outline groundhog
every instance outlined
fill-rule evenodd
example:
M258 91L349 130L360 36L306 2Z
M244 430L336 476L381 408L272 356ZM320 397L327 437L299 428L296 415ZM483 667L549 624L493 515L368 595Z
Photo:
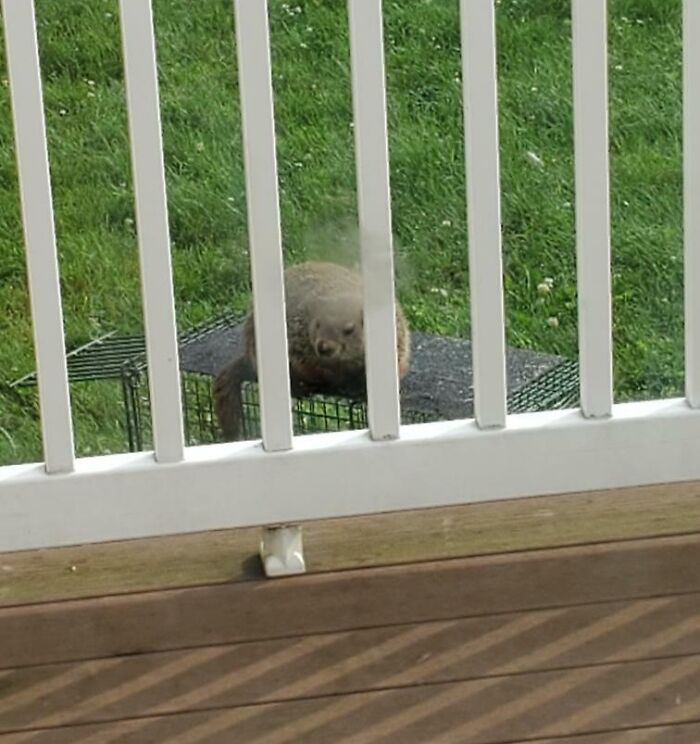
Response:
M363 318L363 292L361 274L337 264L325 262L306 262L291 267L285 271L284 277L291 392L297 398L315 394L324 394L363 399L366 395ZM243 353L220 371L215 380L213 390L215 410L225 441L240 439L242 424L241 382L257 380L253 309L251 309L243 325ZM410 333L403 313L397 302L396 309L398 366L400 379L406 375L410 361Z

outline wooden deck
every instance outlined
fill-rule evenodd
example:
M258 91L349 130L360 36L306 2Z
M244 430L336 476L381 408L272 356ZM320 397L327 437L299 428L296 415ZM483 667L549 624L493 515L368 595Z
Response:
M235 576L197 585L183 579L186 551L172 580L161 553L158 590L151 573L136 570L140 560L156 565L154 544L174 546L166 540L0 556L0 600L5 606L0 609L0 744L65 744L239 742L250 744L344 743L509 744L698 744L700 740L700 524L687 510L689 534L640 538L419 562L397 565L326 572L269 582L254 576L255 561L244 561ZM444 513L434 512L425 519L443 520L445 542L458 540L454 525L470 516L478 523L485 507L450 512L454 522L446 527ZM542 503L532 499L512 508L542 513ZM208 576L204 563L193 554L193 576ZM108 556L121 555L121 574ZM100 570L90 572L90 554ZM179 544L192 548L192 536Z

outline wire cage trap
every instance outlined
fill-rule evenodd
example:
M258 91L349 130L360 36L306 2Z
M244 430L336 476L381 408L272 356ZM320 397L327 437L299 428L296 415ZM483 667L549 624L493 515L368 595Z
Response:
M473 399L470 341L413 331L411 369L401 385L402 422L407 424L472 417ZM122 417L128 451L139 451L153 447L145 340L142 335L122 335L112 332L72 351L67 356L70 385L107 382L121 386ZM240 316L230 314L180 334L179 343L184 426L187 445L221 442L221 436L213 409L212 378L227 362L238 354L242 343L242 321ZM570 407L579 404L578 364L562 357L526 350L509 348L507 352L508 402L509 414ZM292 414L295 434L299 434L367 428L366 404L362 401L319 395L293 401ZM260 414L257 384L245 382L243 386L243 435L247 440L260 437ZM34 372L11 384L18 389L36 387L36 376Z

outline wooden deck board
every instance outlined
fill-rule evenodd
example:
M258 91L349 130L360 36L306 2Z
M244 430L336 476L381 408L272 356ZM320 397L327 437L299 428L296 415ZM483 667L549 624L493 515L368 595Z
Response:
M493 502L307 523L304 527L304 540L308 569L314 572L445 559L675 534L700 531L700 483L692 482ZM257 554L259 535L258 529L237 529L44 550L0 553L0 606L120 593L239 581L261 576Z
M0 737L0 742L24 741L57 743L75 741L105 744L117 733L120 741L149 742L241 741L250 744L280 744L342 742L346 744L404 742L429 742L433 744L494 744L521 739L556 737L644 726L656 726L695 721L700 715L700 656L591 667L359 693L219 709L211 711L148 717L85 727L66 727Z
M639 728L581 736L540 739L530 739L518 741L508 740L507 744L697 744L700 740L700 724L691 723L668 726ZM117 741L129 744L153 744L154 740L143 738L139 730L139 722L121 722L112 726L88 727L84 729L50 732L55 738L49 738L49 734L39 733L28 738L26 734L0 736L1 744L80 744L84 742L88 744L106 744ZM197 737L196 730L190 738L185 733L179 739L168 739L179 744L232 744L232 739L225 733L220 736L214 735L208 738ZM429 740L407 737L400 740L402 744L432 744ZM327 744L327 741L304 739L305 742ZM462 739L452 744L467 744ZM360 741L364 744L373 744L371 740Z
M249 581L0 608L0 744L83 742L189 742L266 744L343 742L347 744L504 744L698 744L700 735L700 534L522 552L303 576L277 581Z
M700 655L700 594L680 597L612 603L470 619L351 631L312 636L7 670L0 678L0 732L15 729L94 722L215 707L235 706L414 685L421 685L614 663L637 662L652 658Z
M172 649L331 632L360 628L451 619L481 615L700 591L700 535L581 547L295 577L276 581L250 582L0 609L0 668Z
M637 728L597 734L542 740L530 740L527 744L697 744L700 740L700 723L690 723L670 726ZM513 744L525 744L524 742L516 742Z

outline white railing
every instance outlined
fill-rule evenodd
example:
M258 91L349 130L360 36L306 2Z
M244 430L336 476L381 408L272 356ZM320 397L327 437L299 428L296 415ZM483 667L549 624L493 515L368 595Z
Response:
M152 18L150 0L120 0L154 427L154 452L75 459L74 454L33 1L2 0L35 333L45 463L0 468L0 550L8 550L394 510L544 494L700 479L700 220L694 201L700 193L700 44L700 1L684 0L686 324L687 398L613 406L611 325L605 0L573 0L573 39L577 240L582 409L506 416L505 355L500 223L494 0L461 0L475 407L475 419L400 427L395 345L392 244L380 0L349 0L360 227L365 296L369 431L292 437L267 9L264 0L235 0L263 436L259 441L184 448Z

